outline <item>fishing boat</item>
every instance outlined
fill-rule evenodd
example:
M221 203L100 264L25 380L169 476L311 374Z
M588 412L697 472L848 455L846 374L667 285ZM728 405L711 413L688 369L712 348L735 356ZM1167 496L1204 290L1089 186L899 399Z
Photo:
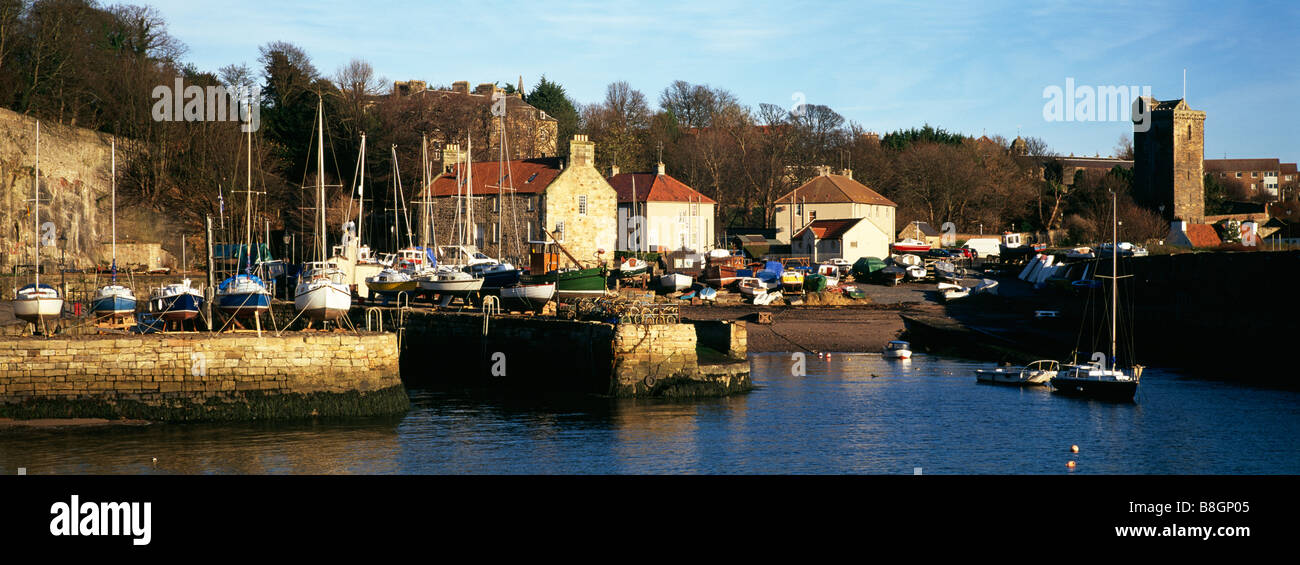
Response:
M169 322L181 322L196 318L205 300L202 292L193 286L191 280L187 278L180 282L168 284L153 290L150 294L149 303L145 310L155 318Z
M502 308L508 310L525 310L540 311L549 302L553 299L556 293L556 283L543 283L521 284L500 288L500 300Z
M677 273L664 274L660 279L660 288L668 292L676 292L692 287L694 280L688 275Z
M43 243L40 233L40 175L39 170L40 126L38 121L36 125L36 143L34 185L34 209L35 275L35 282L19 289L13 307L15 316L36 326L39 331L46 332L46 325L60 317L64 301L54 287L40 283L40 248Z
M646 273L648 268L648 262L636 257L628 257L619 263L615 274L618 279L626 279L638 276Z
M131 289L117 283L116 246L116 227L115 184L116 176L115 139L112 143L111 176L112 243L112 261L110 269L111 275L110 284L98 289L96 296L92 303L91 310L95 317L100 318L116 319L125 318L133 315L137 305L137 301Z
M735 284L738 279L738 270L746 268L744 257L724 254L720 256L710 252L704 274L704 282L715 288L724 288Z
M336 265L327 261L317 261L305 265L295 290L294 308L311 322L319 321L326 322L342 318L351 308L351 289L344 272ZM317 218L315 229L317 258L326 258L326 224L324 182L324 152L323 99L318 103L317 130L317 159L318 163L316 208Z
M1071 363L1063 366L1050 380L1053 392L1065 395L1099 399L1132 401L1135 397L1144 367L1136 364L1130 366L1128 374L1119 365L1117 356L1118 310L1118 283L1120 278L1117 271L1120 245L1110 245L1112 273L1109 277L1112 291L1110 298L1110 344L1109 357L1090 364ZM1117 240L1117 194L1113 192L1112 212L1113 236Z
M252 231L252 141L252 131L249 127L248 143L246 199L245 238L245 273L232 276L224 280L217 288L215 300L220 311L229 316L239 318L257 317L271 309L271 295L264 281L251 273L253 248Z
M1015 385L1019 386L1034 385L1046 386L1049 382L1059 371L1060 367L1059 362L1052 360L1042 360L1030 363L1023 367L1016 367L975 370L977 382L981 383Z
M910 343L906 341L895 340L887 343L882 352L883 358L902 359L910 359L912 352L910 348Z
M897 254L923 254L928 252L933 247L929 244L919 240L909 238L901 240L890 245L891 250Z

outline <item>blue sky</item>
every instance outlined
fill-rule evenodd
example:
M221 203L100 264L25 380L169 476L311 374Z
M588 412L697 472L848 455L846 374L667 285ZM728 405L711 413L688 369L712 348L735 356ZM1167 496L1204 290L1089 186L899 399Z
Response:
M752 107L761 102L792 106L800 93L807 102L827 105L870 130L885 132L927 123L962 133L1039 136L1062 154L1108 154L1131 125L1125 122L1049 122L1043 118L1044 87L1065 85L1067 77L1085 86L1150 86L1155 98L1172 99L1182 96L1183 68L1187 70L1187 99L1194 109L1207 111L1206 158L1277 157L1295 163L1300 150L1300 3L1104 2L756 2L702 1L641 3L609 1L570 4L527 2L253 2L237 0L220 3L153 1L189 50L185 59L208 71L236 62L256 66L258 46L277 39L302 45L322 72L330 74L353 57L366 59L388 80L421 79L437 84L517 81L520 74L529 89L541 74L560 83L580 103L598 102L609 82L624 79L655 103L661 90L675 79L727 88Z

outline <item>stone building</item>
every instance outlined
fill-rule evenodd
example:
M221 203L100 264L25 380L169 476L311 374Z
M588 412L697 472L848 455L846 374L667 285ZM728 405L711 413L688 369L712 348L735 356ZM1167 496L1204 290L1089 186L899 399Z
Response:
M1150 112L1147 132L1135 127L1134 138L1134 195L1137 202L1169 219L1179 219L1194 223L1200 223L1204 217L1204 132L1205 112L1191 110L1184 100L1159 101L1148 97L1139 98L1140 112Z
M493 161L474 163L466 170L463 148L452 143L442 151L442 171L411 205L417 218L426 199L431 210L434 243L441 245L467 243L490 255L510 260L517 265L527 265L528 242L545 240L543 229L547 230L575 257L584 262L604 264L612 258L617 238L617 193L594 167L594 144L583 135L576 135L570 143L570 157L567 165L559 158L516 159L501 163ZM468 231L457 228L458 219L471 214Z
M471 91L467 81L453 82L450 90L430 90L424 81L395 81L392 96L403 97L418 96L428 104L443 107L451 111L472 111L477 114L472 118L481 122L482 130L489 134L488 151L493 155L500 155L501 133L501 121L493 115L493 105L499 100L503 101L506 118L506 142L509 159L529 159L553 157L557 155L557 142L558 122L543 111L525 102L522 97L522 77L517 92L508 94L501 88L491 83L480 84ZM460 141L440 138L439 132L433 132L431 139L437 147Z
M619 200L617 249L621 251L649 251L666 252L673 255L672 267L693 268L703 261L703 254L714 248L715 232L714 222L716 202L665 172L664 163L659 163L657 173L620 173L616 166L608 181L617 191Z
M881 235L869 245L868 256L885 257L895 232L895 215L897 204L853 179L852 171L845 169L842 174L831 174L829 167L823 167L818 176L775 201L775 215L776 239L785 244L791 243L793 234L800 232L805 226L822 219L867 219Z

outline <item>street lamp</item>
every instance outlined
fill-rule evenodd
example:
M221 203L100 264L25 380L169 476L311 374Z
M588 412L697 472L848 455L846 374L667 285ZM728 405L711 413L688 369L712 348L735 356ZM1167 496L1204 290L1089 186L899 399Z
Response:
M61 284L66 288L65 284L66 262L66 235L61 234L57 241L59 241L61 254L60 265Z

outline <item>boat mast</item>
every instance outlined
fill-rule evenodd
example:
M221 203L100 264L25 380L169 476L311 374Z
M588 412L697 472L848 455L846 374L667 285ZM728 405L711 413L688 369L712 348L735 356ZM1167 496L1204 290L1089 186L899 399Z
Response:
M252 163L251 159L252 155L252 129L250 126L247 133L248 149L247 160L246 195L246 274L251 274L252 252L251 225L251 207L252 181L251 177ZM248 104L248 112L251 117L251 98Z
M111 169L111 195L112 217L112 254L111 277L112 283L116 284L116 236L115 193L115 182L116 178L115 169L115 137L111 146L112 150Z
M39 202L40 195L39 186L39 153L40 131L40 122L37 120L36 129L36 140L34 190L35 194L34 205L34 232L35 254L35 284L36 296L40 296L40 249L41 241L40 237Z
M324 174L323 151L323 98L318 98L318 192L317 196L318 218L318 260L324 261L326 257L325 247L326 227L324 204Z
M466 203L466 208L465 225L461 245L465 245L467 240L471 242L475 242L475 235L473 231L474 227L472 181L472 137L467 134L466 167L466 183L465 187Z
M362 131L361 135L360 154L357 192L359 199L359 208L357 226L358 256L360 246L362 239L362 230L364 223L364 187L365 165L366 134Z
M421 147L422 172L421 176L422 184L422 190L416 193L427 192L429 188L429 165L427 151L427 135L422 134ZM428 231L429 223L429 214L426 203L428 199L428 195L426 193L420 202L421 220L421 234L420 247L428 246L429 235Z
M1117 192L1112 191L1112 221L1113 225L1112 258L1112 312L1111 345L1110 351L1111 357L1111 369L1114 371L1117 365L1116 348L1118 285L1117 271L1118 253L1117 228Z

